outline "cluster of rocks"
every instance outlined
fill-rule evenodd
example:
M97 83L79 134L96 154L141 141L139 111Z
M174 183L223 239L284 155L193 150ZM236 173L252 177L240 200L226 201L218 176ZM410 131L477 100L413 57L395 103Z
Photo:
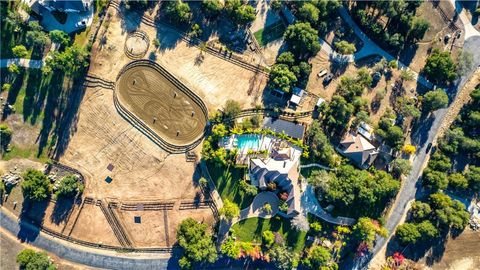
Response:
M12 187L19 183L21 179L20 173L17 171L17 167L15 165L14 170L11 170L7 173L2 176L2 180L4 183L6 187Z

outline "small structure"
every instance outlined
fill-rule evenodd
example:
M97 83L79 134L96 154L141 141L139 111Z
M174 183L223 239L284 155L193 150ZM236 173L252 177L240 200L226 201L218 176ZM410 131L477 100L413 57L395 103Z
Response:
M290 147L272 149L270 155L266 158L256 158L250 159L249 166L249 177L251 180L252 185L259 187L261 190L265 190L269 183L275 183L278 188L288 193L288 197L286 201L288 205L287 215L292 216L298 215L301 211L300 207L301 197L301 193L299 181L299 161L302 150L295 146L288 146Z
M325 99L319 97L317 103L316 102L316 107L319 108L322 104L326 102Z
M359 167L363 169L370 167L377 156L378 152L375 146L370 143L368 139L361 135L361 133L349 131L344 137L341 141L337 149L342 155L350 159Z
M292 95L289 101L289 106L295 107L299 105L302 99L305 92L304 90L299 88L295 87L292 92Z
M263 128L266 128L279 133L283 133L293 138L298 139L303 139L305 128L302 124L295 123L288 121L280 119L276 119L269 117L265 117L263 124Z

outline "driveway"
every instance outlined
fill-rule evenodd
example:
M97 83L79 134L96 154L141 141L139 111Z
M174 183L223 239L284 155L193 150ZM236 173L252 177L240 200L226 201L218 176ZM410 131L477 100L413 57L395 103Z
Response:
M43 18L41 22L42 25L46 31L61 30L67 33L71 33L82 29L75 26L76 23L86 19L86 25L87 27L91 25L93 21L93 17L94 9L92 6L87 12L77 13L68 13L67 19L64 25L59 23L51 13L47 11L42 14Z
M396 60L397 59L378 46L375 42L368 37L353 20L349 14L348 10L344 7L341 7L339 10L340 15L345 22L352 28L357 36L362 40L363 44L362 48L354 54L350 55L342 55L334 51L334 49L324 40L320 38L319 41L323 50L327 53L332 60L338 62L346 62L351 63L359 60L368 56L377 55L384 57L387 61ZM417 73L412 71L418 83L419 83L430 89L432 89L434 85L422 76ZM398 61L398 65L400 69L410 69L404 64Z
M307 212L312 214L326 221L333 224L340 225L352 226L356 221L355 219L346 217L334 217L329 214L321 207L314 193L314 191L311 185L307 185L306 190L302 193L301 202L302 208Z
M129 253L123 254L96 249L88 248L80 246L52 237L41 232L39 234L39 229L27 223L20 223L12 214L8 213L2 208L0 211L0 226L14 235L18 235L21 229L23 234L36 235L29 244L52 253L67 260L81 264L94 267L110 269L123 269L127 270L134 269L144 269L148 270L155 269L178 269L178 265L174 264L175 259L160 257L166 255L156 254L135 254Z

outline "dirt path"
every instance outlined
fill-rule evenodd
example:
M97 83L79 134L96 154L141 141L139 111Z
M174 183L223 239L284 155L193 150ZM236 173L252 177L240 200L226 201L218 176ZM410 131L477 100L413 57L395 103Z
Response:
M437 139L443 137L446 131L447 131L458 115L463 107L463 105L470 101L470 94L480 82L480 69L477 70L470 79L460 91L457 97L449 109L443 122L438 132ZM433 142L436 143L436 140Z

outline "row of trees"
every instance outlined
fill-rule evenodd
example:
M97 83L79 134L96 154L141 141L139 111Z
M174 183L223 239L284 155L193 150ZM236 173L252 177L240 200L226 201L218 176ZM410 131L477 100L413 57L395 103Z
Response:
M25 197L33 201L41 201L47 199L51 194L54 189L54 187L51 183L49 178L39 170L29 169L22 175L23 179L21 185L24 196ZM55 187L55 197L72 197L78 194L78 193L82 193L84 189L84 185L79 181L77 176L73 175L69 175L59 180L59 183Z
M245 26L254 20L256 16L255 8L248 4L246 4L240 0L226 0L224 4L219 0L204 0L202 3L202 9L205 13L206 17L211 20L216 19L223 12L238 26ZM180 0L174 1L166 1L162 6L167 17L176 24L190 24L193 16L189 4Z
M449 155L455 156L459 154L464 154L471 160L471 164L479 165L480 157L480 140L478 136L480 132L480 87L477 87L470 95L471 101L462 108L459 116L447 132L443 138L439 140L439 148L444 152Z
M391 51L397 52L404 48L406 45L413 44L422 39L430 26L428 21L415 15L417 7L420 5L421 1L388 0L390 1L350 1L352 3L352 13L354 18L369 36L375 39L377 42ZM382 22L383 17L387 22Z
M451 229L459 231L463 230L467 226L470 217L469 213L465 210L465 206L458 200L452 200L448 195L441 193L431 194L428 200L424 202L415 200L409 213L410 216L409 221L401 225L397 228L396 235L402 244L432 243L437 238L442 235L442 232L447 232Z

